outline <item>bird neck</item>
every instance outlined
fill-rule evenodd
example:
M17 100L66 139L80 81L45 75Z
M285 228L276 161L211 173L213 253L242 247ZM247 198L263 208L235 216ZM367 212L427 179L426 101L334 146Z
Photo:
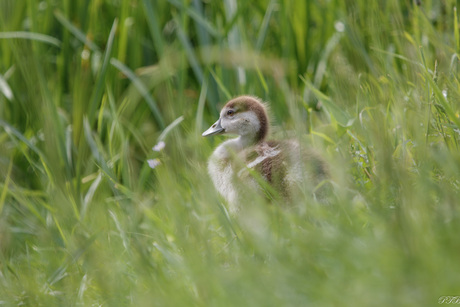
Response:
M245 135L241 135L236 138L231 139L226 141L219 146L214 153L214 157L218 159L227 159L232 157L245 149L258 143L254 136Z
M257 144L259 141L256 135L249 134L245 134L247 135L241 135L235 139L234 139L237 144L242 147L240 148L244 148Z

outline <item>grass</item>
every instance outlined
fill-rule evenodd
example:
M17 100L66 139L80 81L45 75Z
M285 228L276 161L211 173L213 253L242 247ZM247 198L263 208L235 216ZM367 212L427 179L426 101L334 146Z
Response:
M29 1L1 0L0 11L0 305L55 306L302 306L434 306L442 296L459 296L460 168L459 135L460 118L458 1L363 1L280 1L272 0L211 2L172 0ZM282 207L274 201L247 200L248 214L238 217L229 217L206 172L206 159L221 139L202 139L201 132L217 119L219 108L229 97L248 93L269 100L277 137L293 133L316 148L330 163L334 188L329 205L320 205L307 196L297 200L297 210ZM161 140L166 144L162 151L151 150ZM161 163L152 170L147 161L155 159Z

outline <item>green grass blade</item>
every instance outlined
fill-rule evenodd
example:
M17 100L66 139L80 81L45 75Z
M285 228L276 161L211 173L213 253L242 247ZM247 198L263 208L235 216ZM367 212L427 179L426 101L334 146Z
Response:
M112 58L110 63L130 79L133 84L144 98L152 112L152 113L156 120L158 125L162 129L165 127L164 120L158 107L157 104L142 81L136 76L134 72L125 65L116 59Z
M118 21L119 20L115 19L112 26L107 43L106 51L104 52L103 63L98 74L98 75L94 90L90 100L89 108L87 114L89 123L93 124L96 114L96 109L100 103L104 88L105 79L109 65L114 40L117 27Z
M177 33L180 43L181 41L182 46L184 49L188 59L190 65L196 77L198 82L201 84L203 81L203 72L196 56L195 53L194 49L181 26L181 24L176 16L175 21L177 25Z
M160 58L163 56L163 51L164 47L163 38L161 34L161 31L159 23L158 15L156 11L153 6L154 1L146 0L142 0L143 5L147 23L150 31L150 34L154 43L155 48Z
M437 83L432 78L430 75L426 75L425 78L429 83L431 87L438 102L441 104L445 111L449 119L455 124L457 129L459 129L460 127L460 120L456 115L456 113L449 102L443 94Z
M198 101L198 107L197 107L195 124L197 135L202 130L203 116L204 109L206 97L208 86L208 78L205 78L203 83L201 87L201 91L200 94Z
M220 36L218 32L212 24L211 24L204 18L195 10L191 8L185 8L182 3L177 0L168 0L168 2L172 4L178 8L181 9L185 10L186 14L195 21L204 29L211 35L215 37L219 37Z
M330 55L334 49L340 42L342 37L342 33L338 32L339 33L334 34L327 42L324 52L323 52L317 67L313 81L314 86L318 88L322 84L325 73L326 73L327 63Z
M229 91L225 86L222 81L210 67L209 70L209 71L217 84L222 92L223 92L227 100L231 99L233 97L230 93Z
M456 5L453 9L454 17L454 34L456 45L456 53L459 54L460 54L460 30L459 28L458 17L457 9Z
M126 195L130 195L132 194L130 190L119 182L118 181L116 176L113 171L108 165L107 161L104 158L104 156L99 147L94 137L93 136L92 131L89 124L89 122L86 118L84 121L84 131L86 140L88 145L95 160L95 161L100 168L103 173L107 176L111 185L112 190L115 195L119 195L119 191L120 192Z
M195 20L197 35L198 35L199 45L203 46L207 46L211 44L211 38L208 31L206 29L203 25L196 21ZM197 15L201 18L203 19L204 12L202 0L193 0L192 4L195 9Z
M36 41L52 45L56 47L60 47L61 45L61 41L55 38L48 35L38 33L28 32L17 31L13 32L0 32L0 39L24 39Z
M10 101L12 101L14 98L13 92L7 82L6 78L0 74L0 92Z
M71 23L61 12L56 10L54 14L57 20L70 32L80 41L86 45L93 51L100 51L100 49L93 41L89 39L87 35L78 28Z
M158 142L164 141L166 137L170 132L173 129L181 123L184 119L184 118L185 117L181 116L176 119L169 125L168 125L160 135L158 139Z
M427 70L428 72L433 73L433 71L427 68L424 63L421 63L410 59L402 55L391 52L385 50L381 50L377 48L371 47L372 50L380 53L389 55L393 57L418 66L422 68Z
M83 219L85 217L91 202L92 201L97 189L99 186L102 180L102 173L99 173L96 178L91 185L86 194L83 201L81 210L80 215Z
M324 104L324 106L334 117L342 126L346 126L348 125L350 120L350 116L346 114L346 112L336 105L331 99L331 98L326 95L320 91L310 82L306 79L304 77L300 76L301 79L309 90Z
M272 15L274 11L278 4L274 1L276 0L271 0L269 4L263 19L259 32L255 46L256 50L261 50L269 29L269 23L271 19Z
M11 160L9 164L8 169L4 183L4 185L2 191L0 195L0 215L2 213L6 197L8 193L9 185L11 178L11 173L13 165L13 160Z
M43 154L41 150L33 144L20 132L12 126L3 120L0 119L0 125L8 134L12 134L13 135L21 141L26 144L28 148L29 148L39 156L43 159L45 159Z

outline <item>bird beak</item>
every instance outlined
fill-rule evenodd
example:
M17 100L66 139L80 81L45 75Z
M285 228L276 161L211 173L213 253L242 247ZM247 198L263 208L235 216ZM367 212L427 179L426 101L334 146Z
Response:
M221 119L219 118L211 127L204 132L202 134L203 137L219 134L224 133L225 131L225 130L221 125Z

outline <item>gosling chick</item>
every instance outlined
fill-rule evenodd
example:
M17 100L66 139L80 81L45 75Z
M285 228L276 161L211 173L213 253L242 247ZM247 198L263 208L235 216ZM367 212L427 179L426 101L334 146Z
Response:
M302 150L298 142L293 140L277 141L265 141L270 127L266 107L259 98L249 96L240 96L227 102L220 113L220 118L209 128L201 136L209 136L223 134L234 134L238 137L225 141L217 147L209 159L208 164L208 171L216 189L228 202L230 213L237 213L244 203L243 190L261 190L260 177L264 180L285 199L292 199L294 193L308 186L311 190L322 180L328 177L326 165L322 159L312 151ZM254 172L260 174L258 179Z

